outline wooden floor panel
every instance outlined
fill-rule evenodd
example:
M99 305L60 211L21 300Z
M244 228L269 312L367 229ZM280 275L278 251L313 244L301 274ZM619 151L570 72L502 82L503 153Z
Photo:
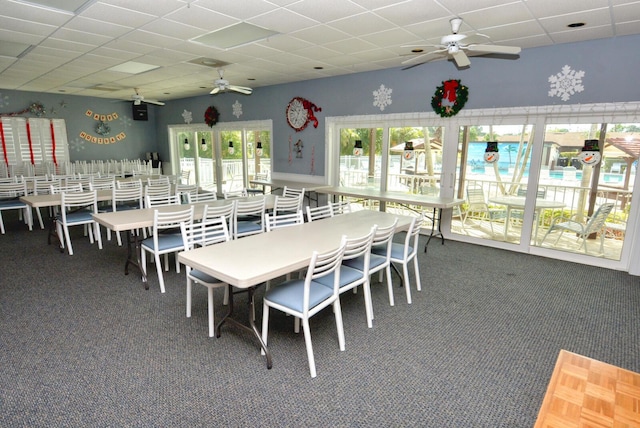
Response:
M640 428L640 374L623 369L567 351L561 350L537 419L535 428Z

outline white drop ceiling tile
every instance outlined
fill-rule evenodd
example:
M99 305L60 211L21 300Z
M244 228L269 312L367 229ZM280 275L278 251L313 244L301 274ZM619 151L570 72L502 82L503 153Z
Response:
M289 6L289 9L301 15L321 23L326 23L340 19L346 16L362 13L366 11L366 9L351 2L347 2L343 0L325 0L321 1L313 0L302 0Z
M82 54L79 52L71 51L67 51L63 49L57 49L41 46L37 46L25 56L36 58L41 57L45 57L49 60L54 62L63 61L65 62L71 59L79 57Z
M489 36L490 40L494 42L512 38L514 33L516 33L521 37L527 37L544 34L544 30L536 20L530 20L532 21L521 22L495 27L487 28L483 28L478 31L483 34Z
M183 1L179 0L164 0L160 1L156 0L108 0L109 4L157 16L162 16L178 9L186 8L187 4Z
M522 0L513 0L509 1L501 0L475 0L471 1L467 0L441 0L440 2L443 6L451 11L454 16L463 13L505 5L511 3L518 3Z
M342 31L352 36L362 36L368 34L381 32L395 27L391 23L372 12L366 12L354 16L350 16L346 18L337 20L327 24L329 26Z
M296 54L307 58L310 60L323 60L326 58L334 57L340 53L322 46L314 46L316 47L307 48L300 50L295 51Z
M323 45L328 43L335 42L342 40L348 36L343 32L325 25L315 25L317 26L310 27L303 30L292 33L293 36L313 44Z
M535 0L526 2L527 7L531 10L534 15L539 18L543 18L573 13L577 10L586 10L602 8L607 8L609 5L609 0L579 0L578 2L570 1L546 0Z
M423 41L430 39L434 39L439 43L442 36L447 35L451 33L451 25L449 21L449 17L405 26L403 28L407 31L415 35ZM466 33L472 31L471 28L463 23L460 30L460 33Z
M133 60L140 56L139 54L121 50L108 48L104 47L99 47L91 52L91 54L108 58L112 58L121 62Z
M158 34L140 30L135 30L120 38L123 40L154 46L158 48L171 48L181 43L182 40L173 37L169 37Z
M264 57L268 58L272 55L277 54L283 52L277 49L273 49L266 45L248 44L231 49L236 52L247 56Z
M182 40L195 38L196 37L202 35L202 29L171 20L159 19L145 25L140 28L141 30L176 38Z
M20 3L9 1L3 1L2 4L0 15L9 16L22 20L46 24L58 26L63 24L70 19L74 15L71 13L54 10L49 10L26 3Z
M206 46L188 41L184 41L175 45L170 48L163 49L168 52L179 52L189 54L193 58L203 57L216 58L222 50Z
M339 52L345 54L350 54L361 51L374 49L376 46L371 43L365 41L357 38L351 38L325 44L324 46L328 48Z
M85 53L90 51L96 48L92 45L83 43L73 42L65 40L58 39L51 37L41 43L40 46L45 47L57 49L61 49L69 51L73 51L81 53Z
M280 63L293 65L294 64L298 65L309 62L308 58L298 55L294 53L280 53L278 54L270 55L269 58L272 61Z
M296 51L297 50L311 47L316 45L298 38L286 35L277 35L277 36L268 38L268 39L257 42L256 44L281 51L288 52Z
M275 9L273 11L248 20L249 23L283 34L291 33L308 27L317 25L318 22L290 11L283 9Z
M205 8L240 20L245 20L269 12L277 7L271 3L274 3L261 0L244 0L240 1L230 0L225 1L215 0L198 0L195 4L199 7Z
M406 0L350 0L354 3L360 5L360 6L369 10L375 10L386 7L398 4L403 2ZM431 1L433 0L428 0Z
M520 55L527 55L526 51L523 50L527 48L532 48L544 46L548 46L553 44L553 40L549 36L544 34L534 36L521 38L500 41L501 44L505 44L522 47L523 51Z
M603 26L595 28L591 28L583 30L558 32L556 33L550 33L550 37L557 43L568 43L573 42L580 41L584 40L584 35L580 34L582 31L586 31L589 39L596 39L609 37L613 37L613 32L611 26Z
M127 52L134 53L140 55L147 54L154 51L158 49L157 47L141 43L134 42L129 40L116 39L102 45L103 48L114 49Z
M95 34L114 38L119 37L131 31L131 27L124 26L102 21L102 20L91 19L80 16L75 16L66 26L67 29L78 31L82 33Z
M56 26L22 20L4 16L0 16L0 27L6 30L15 31L22 33L29 33L35 35L44 37L49 35L56 30Z
M109 36L102 35L90 33L80 30L73 30L65 27L59 29L51 35L57 39L64 40L73 42L77 42L86 43L92 45L99 46L114 39Z
M544 29L549 33L567 32L582 32L591 28L611 24L611 16L608 8L586 11L586 12L563 15L555 17L544 18L539 20ZM567 28L567 25L574 22L582 22L586 23L586 26L577 28Z
M407 58L401 57L396 53L392 51L384 49L374 49L376 50L365 51L353 53L352 56L357 58L362 61L373 61L371 62L394 60L401 61Z
M617 6L613 7L614 22L619 23L634 21L640 20L640 2L637 3Z
M165 16L164 19L186 24L201 29L203 34L229 26L239 22L239 20L224 15L208 9L197 6L197 4L192 4L190 8L183 8L175 11Z
M403 29L392 29L390 30L384 31L377 33L370 34L360 37L361 39L380 47L395 48L399 48L401 45L408 44L415 41L415 36L409 32Z
M124 62L122 59L106 57L99 55L91 54L87 54L82 57L81 61L87 61L91 62L95 64L100 64L107 68L118 65Z
M502 25L506 22L525 22L530 20L534 17L532 15L523 3L511 3L509 4L479 11L470 12L459 14L464 21L464 23L470 26L476 30L483 28L492 27Z
M425 0L408 0L383 9L376 11L380 16L399 26L405 26L449 16L449 12L438 4L430 1L425 4Z
M42 42L44 38L40 36L19 32L13 31L6 29L0 28L0 40L15 43L30 45L36 45Z
M640 27L640 21L633 21L631 22L627 22L616 25L615 29L616 35L620 36L637 34Z
M154 15L140 12L117 6L115 6L101 2L95 2L82 12L83 17L94 19L96 20L134 28L141 26L158 18Z

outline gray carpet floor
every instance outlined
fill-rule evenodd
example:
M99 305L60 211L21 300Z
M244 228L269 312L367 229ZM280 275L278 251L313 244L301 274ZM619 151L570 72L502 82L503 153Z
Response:
M0 236L0 427L196 427L200 426L357 427L532 427L560 349L565 349L635 371L640 371L640 278L615 271L449 241L431 243L427 254L419 253L423 291L413 291L414 302L409 306L394 274L396 307L389 307L385 286L373 280L374 329L367 329L362 293L342 295L347 350L339 352L332 311L325 311L312 319L311 326L318 376L310 378L303 337L293 333L293 319L273 311L270 334L273 368L269 371L251 335L226 325L220 338L207 337L206 289L195 287L193 318L185 318L185 273L165 272L167 293L160 294L156 275L151 269L150 290L144 290L138 274L123 275L126 249L106 240L101 252L77 231L73 232L74 256L59 253L54 246L47 246L45 230L29 231L10 214L4 214L8 234ZM239 316L247 316L245 296L236 296ZM222 289L216 295L216 317L223 315ZM245 255L248 264L260 254Z

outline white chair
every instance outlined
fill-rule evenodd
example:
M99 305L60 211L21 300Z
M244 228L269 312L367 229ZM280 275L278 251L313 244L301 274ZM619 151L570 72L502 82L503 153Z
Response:
M179 195L151 195L147 194L145 197L145 208L151 208L161 206L181 204L181 200Z
M180 227L182 223L189 224L193 222L194 210L193 205L188 208L183 210L168 212L161 212L157 210L154 211L153 236L143 240L141 244L141 262L143 271L145 275L147 274L146 261L146 252L153 254L155 261L161 292L164 293L165 289L160 256L164 254L165 262L165 270L168 270L168 254L183 251L185 247L183 239L182 233L175 233L175 229ZM176 271L180 273L180 265L176 256Z
M24 216L24 220L31 231L33 228L33 224L31 210L29 206L19 200L19 196L25 196L28 194L26 181L20 182L8 182L0 183L0 230L2 234L5 234L5 229L1 211L12 210L19 210Z
M265 214L266 230L268 232L280 228L302 224L304 221L302 210L298 210L297 212L286 214L273 215L273 214Z
M554 220L543 238L541 244L545 240L550 233L554 231L561 231L554 244L555 247L565 231L576 234L577 239L582 242L578 250L584 246L584 252L588 255L587 244L587 240L590 235L594 234L598 234L600 238L600 253L604 252L604 245L606 222L607 218L615 206L612 202L601 205L585 223L574 220L573 217L569 219L562 217L554 219Z
M294 213L303 209L303 194L296 196L275 196L274 205L272 212L275 216L282 214L287 214Z
M372 328L372 312L370 304L370 288L369 284L370 278L369 274L372 242L378 226L373 225L369 233L362 236L347 239L342 264L340 271L339 286L339 293L341 294L352 289L355 293L357 287L362 285L364 290L365 308L368 327ZM332 274L317 280L329 287L334 281ZM347 265L348 260L358 260L358 269Z
M223 190L223 195L224 199L238 198L247 197L248 193L246 189L242 189L240 190L233 190L235 191L227 190Z
M185 246L185 250L190 250L195 248L219 243L229 241L230 237L227 225L227 221L224 216L214 218L204 219L201 222L188 224L182 222L181 229ZM186 266L186 277L187 281L186 292L186 316L190 319L192 310L192 283L196 283L205 286L208 290L208 315L209 337L214 337L214 289L225 286L227 284L199 270Z
M115 188L115 179L111 177L94 177L92 181L89 184L89 190L109 190Z
M345 348L345 342L339 294L339 281L342 257L345 249L346 239L343 237L337 249L323 254L313 252L305 278L287 281L265 292L263 303L262 339L266 346L268 340L269 318L270 307L302 320L305 342L311 377L316 377L316 369L310 332L309 319L323 309L329 306L333 307L338 336L339 348L342 352ZM330 288L318 282L317 279L333 273L334 282Z
M143 188L142 180L140 179L130 179L126 180L120 180L116 181L116 187L121 188L125 188L136 187Z
M305 193L305 188L293 188L288 186L284 186L282 194L283 197L299 197L303 200Z
M102 243L99 225L93 218L93 214L98 214L97 197L97 191L90 191L86 192L61 192L61 204L60 211L56 219L56 229L60 242L61 250L65 249L65 241L69 255L73 255L73 250L69 230L69 226L74 226L81 225L86 227L91 243L94 243L94 234L100 250L102 247Z
M176 184L175 187L175 194L180 196L181 200L186 203L188 202L189 195L194 195L198 193L198 186L194 185L190 185Z
M168 176L161 176L157 178L147 178L147 185L150 186L155 186L170 185L170 177Z
M390 305L394 305L393 291L391 277L390 267L391 243L399 220L396 218L392 225L385 227L378 226L373 237L371 248L378 248L386 251L383 255L372 253L369 256L368 276L372 275L379 272L381 277L383 270L386 272L387 283ZM343 265L365 272L366 267L366 256L360 256L343 261ZM372 328L373 312L372 301L370 289L370 281L367 281L364 286L366 303L368 304L368 327Z
M246 236L262 233L265 231L265 211L266 199L259 197L254 197L247 200L237 200L236 202L233 226L233 239L237 239Z
M310 222L322 219L331 217L333 214L331 204L326 204L328 205L323 205L315 207L306 206L307 221Z
M494 221L506 219L506 209L502 208L493 208L488 205L486 196L482 187L469 187L466 189L467 195L467 202L468 204L462 222L463 226L465 225L467 218L476 218L480 220L488 219L492 234L494 234L494 229L493 227Z
M204 192L202 193L187 193L187 200L189 204L197 203L208 202L217 200L217 196L215 192Z
M391 248L390 259L391 263L401 264L403 269L403 281L408 305L412 303L411 295L410 282L408 267L410 262L413 261L415 274L416 286L418 291L421 291L421 282L417 255L419 234L424 217L420 216L413 219L407 232L403 243L391 242ZM382 256L386 256L387 248L384 246L377 246L372 248L372 253ZM393 307L393 300L390 300Z
M332 211L332 215L334 216L352 212L350 202L346 201L342 200L344 201L332 202L330 203Z
M112 190L111 210L114 212L119 211L137 209L141 209L144 207L143 198L142 187L130 187L120 188L114 187ZM119 246L122 246L122 242L120 232L116 232L117 240ZM111 234L111 230L107 228L107 239L110 240Z

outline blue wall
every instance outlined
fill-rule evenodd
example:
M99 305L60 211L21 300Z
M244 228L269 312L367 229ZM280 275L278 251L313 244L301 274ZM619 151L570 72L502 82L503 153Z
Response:
M22 110L31 102L37 101L56 111L48 116L66 118L72 160L138 158L148 151L159 151L162 159L169 160L167 125L184 123L182 115L184 109L193 112L193 123L203 123L204 110L212 104L220 113L220 122L273 119L273 167L275 172L309 174L309 161L288 163L289 138L303 140L305 159L309 159L311 147L315 147L316 171L324 170L324 118L328 116L370 115L410 112L432 112L430 102L436 87L444 80L459 79L469 88L469 99L464 109L636 101L640 101L640 87L637 83L640 66L640 36L622 37L523 50L518 60L473 57L471 67L465 70L459 70L449 61L440 61L426 64L403 71L399 68L258 88L249 96L233 93L210 95L168 101L165 107L149 106L149 122L132 122L130 103L86 97L0 90L0 113ZM111 124L114 133L124 131L128 137L120 143L101 146L81 141L78 134L95 126L96 122L84 114L88 108L96 112L115 112L121 117ZM319 118L318 128L309 127L297 133L286 124L285 111L288 102L295 96L304 97L323 109L315 115ZM564 65L586 72L583 81L585 91L573 95L567 103L556 97L549 97L549 76L559 73ZM382 112L373 103L373 93L382 84L392 89L392 103ZM242 104L243 114L237 119L233 114L232 105L236 100ZM59 105L64 100L66 107Z

